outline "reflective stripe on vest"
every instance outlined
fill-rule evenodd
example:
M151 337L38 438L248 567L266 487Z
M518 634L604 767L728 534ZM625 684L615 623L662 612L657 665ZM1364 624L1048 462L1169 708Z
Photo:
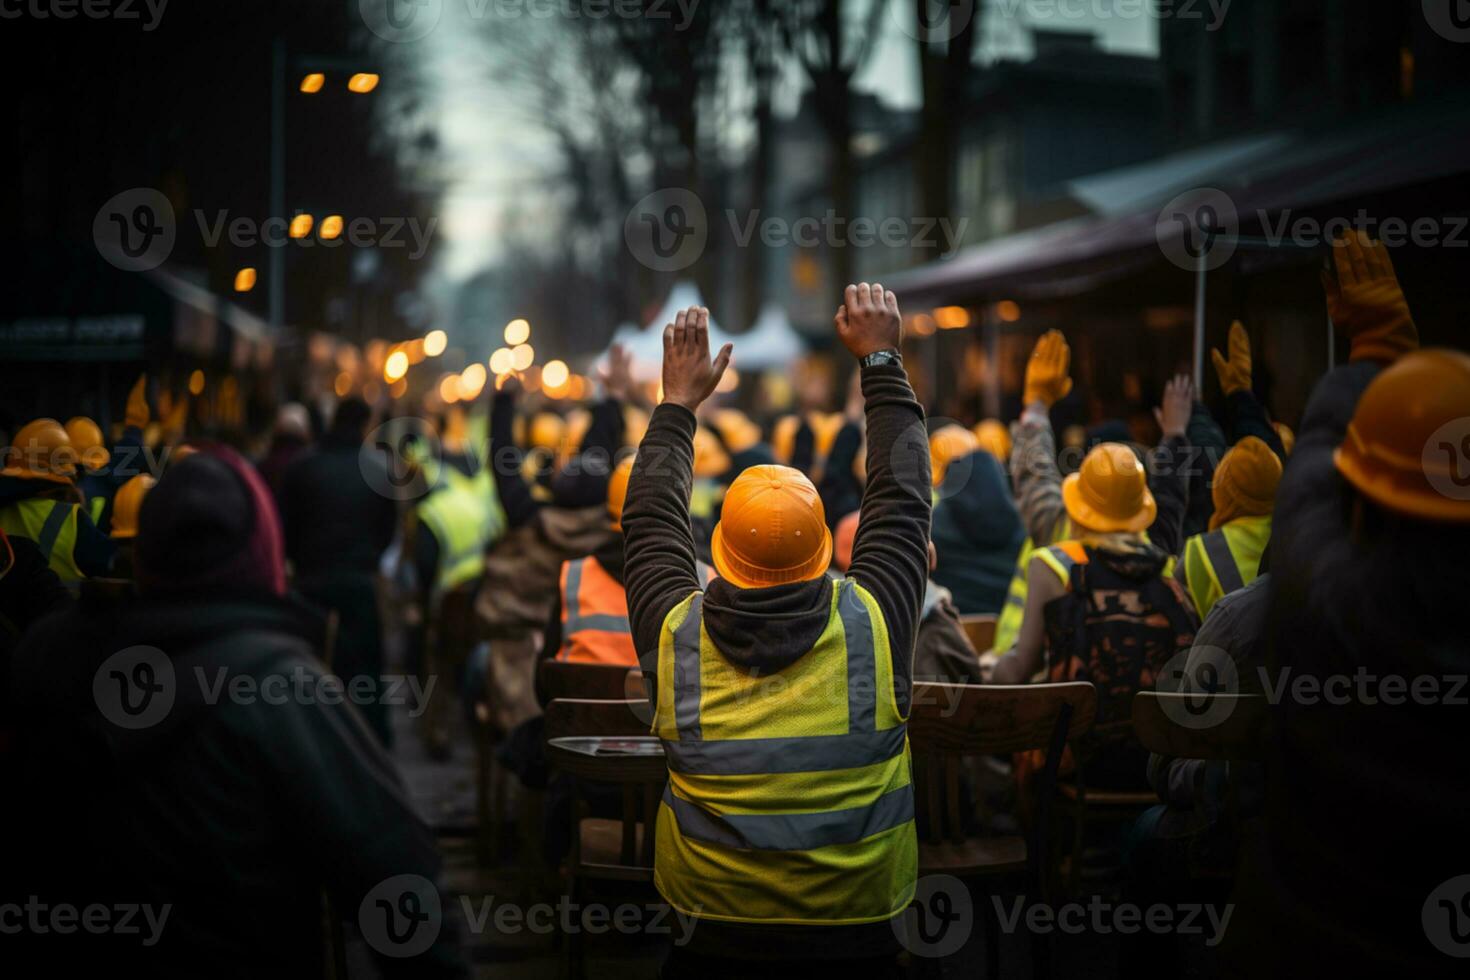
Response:
M93 524L100 528L103 514L107 503L107 498L99 494L88 500L88 512Z
M1270 515L1262 517L1238 518L1213 531L1191 537L1186 543L1182 560L1176 576L1187 589L1202 622L1219 599L1250 584L1259 574L1260 559L1270 537L1271 519Z
M633 641L624 588L592 556L564 563L561 571L562 625L562 640L556 659L574 662L637 666L638 661Z
M46 498L33 497L14 502L0 509L0 527L10 536L30 539L35 543L50 567L64 583L75 583L86 577L77 564L74 555L81 509L78 504Z
M1029 535L1022 544L1008 590L1005 603L998 617L993 649L1000 653L1005 653L1013 647L1018 639L1028 594L1028 576L1030 559L1037 545ZM1055 524L1052 543L1073 537L1070 518L1064 517Z
M1089 560L1086 550L1079 541L1066 541L1036 552L1036 557L1057 574L1064 586L1069 586L1072 568L1077 564L1086 564Z
M902 912L912 896L917 874L917 847L905 720L897 707L887 631L875 600L851 579L835 582L828 622L813 648L779 671L768 675L734 665L714 646L703 626L703 593L695 593L668 614L659 644L654 729L664 744L670 772L656 831L655 885L674 908L700 917L739 922L828 924L882 921Z
M434 589L441 594L474 579L482 572L484 552L503 534L505 519L489 469L482 469L473 477L467 477L451 466L444 466L442 484L419 503L419 517L435 536L439 547L439 567Z

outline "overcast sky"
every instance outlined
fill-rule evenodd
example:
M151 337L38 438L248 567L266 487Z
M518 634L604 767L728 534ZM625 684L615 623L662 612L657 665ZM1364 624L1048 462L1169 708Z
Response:
M486 25L457 23L475 5L445 2L442 22L419 46L438 95L437 113L451 180L442 204L439 280L445 285L466 278L498 259L501 216L508 201L525 201L557 159L546 135L488 81L486 46L476 36ZM1133 0L989 0L981 58L1028 58L1031 52L1030 29L1092 31L1107 50L1146 55L1157 55L1157 22L1141 13L1147 5ZM911 5L901 0L889 0L880 40L856 84L898 106L917 104L917 83L913 51L915 43L898 17L911 15ZM777 109L789 111L800 97L801 77L795 65L786 74Z

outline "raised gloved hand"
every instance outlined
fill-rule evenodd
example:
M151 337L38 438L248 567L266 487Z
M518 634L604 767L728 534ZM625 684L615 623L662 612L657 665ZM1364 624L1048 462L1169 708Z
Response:
M1386 248L1363 233L1354 231L1345 240L1333 243L1337 278L1324 274L1323 278L1329 312L1335 328L1350 338L1350 361L1371 360L1390 362L1419 347L1418 333Z
M1228 360L1217 348L1212 350L1212 357L1223 392L1228 396L1240 391L1250 391L1252 383L1252 364L1251 351L1248 333L1240 321L1235 321L1231 326L1228 345L1229 355Z
M1073 382L1069 375L1070 349L1062 334L1056 330L1050 330L1041 337L1031 355L1026 368L1024 390L1024 404L1028 406L1039 401L1049 408L1072 390Z
M147 425L151 418L151 414L147 394L147 374L140 374L129 394L126 405L125 414L125 426L141 429Z

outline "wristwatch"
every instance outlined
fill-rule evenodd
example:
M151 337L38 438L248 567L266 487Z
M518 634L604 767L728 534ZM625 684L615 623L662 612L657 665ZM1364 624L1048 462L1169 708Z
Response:
M890 348L873 352L859 359L859 363L862 368L866 368L881 365L902 365L900 351Z

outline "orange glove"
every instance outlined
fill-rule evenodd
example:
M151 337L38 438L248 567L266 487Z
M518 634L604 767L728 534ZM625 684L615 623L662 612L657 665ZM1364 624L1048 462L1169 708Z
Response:
M1231 395L1238 391L1250 391L1252 381L1252 364L1249 338L1246 330L1239 320L1232 324L1229 336L1228 350L1230 355L1228 361L1217 348L1212 350L1212 357L1224 394Z
M1345 242L1334 242L1334 253L1338 275L1336 281L1323 274L1329 314L1336 329L1350 337L1350 361L1372 360L1390 362L1419 347L1418 333L1386 248L1362 232L1352 232Z
M1071 391L1073 383L1069 375L1070 349L1062 334L1056 330L1050 330L1039 339L1027 364L1024 387L1024 404L1028 406L1038 401L1049 407L1064 397Z
M130 391L126 404L125 415L125 426L142 429L147 425L151 417L147 394L147 381L146 374L141 374Z

